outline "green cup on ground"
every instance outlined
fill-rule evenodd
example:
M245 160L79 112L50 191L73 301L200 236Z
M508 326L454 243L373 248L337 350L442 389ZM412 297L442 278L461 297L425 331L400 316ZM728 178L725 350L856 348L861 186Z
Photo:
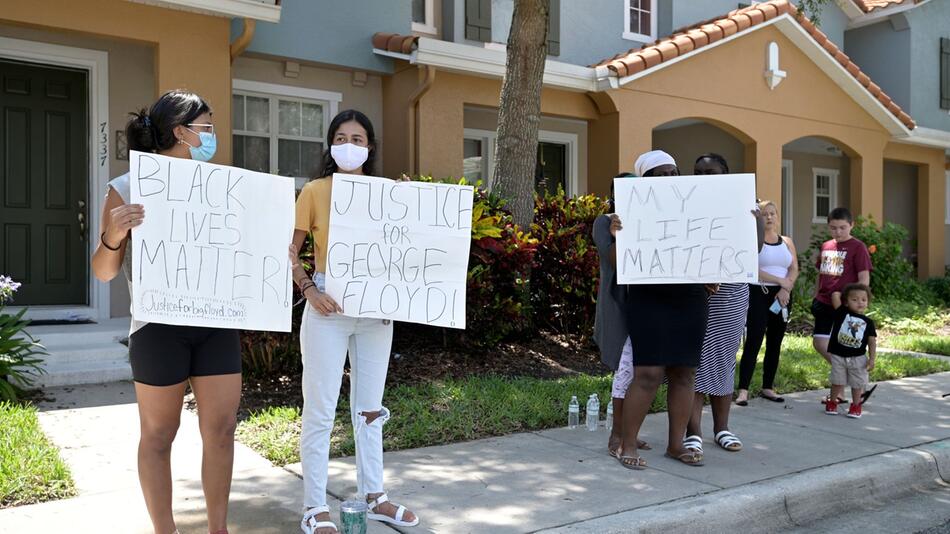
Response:
M368 507L366 502L362 500L349 500L342 503L340 509L341 534L366 534L367 530L367 515Z

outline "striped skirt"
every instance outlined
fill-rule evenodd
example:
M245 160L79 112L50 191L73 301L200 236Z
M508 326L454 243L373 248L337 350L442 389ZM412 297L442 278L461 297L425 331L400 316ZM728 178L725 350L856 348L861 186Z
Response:
M734 389L734 379L736 363L736 357L742 337L748 311L749 297L748 284L734 283L725 283L720 285L719 291L710 297L709 301L707 325L702 350L700 364L697 370L695 380L695 392L719 396L731 395Z

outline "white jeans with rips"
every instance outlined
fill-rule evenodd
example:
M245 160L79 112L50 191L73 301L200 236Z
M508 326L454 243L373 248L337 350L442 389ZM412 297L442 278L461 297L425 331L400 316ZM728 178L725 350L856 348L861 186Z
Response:
M383 493L383 462L382 429L391 414L381 405L390 357L393 329L392 322L378 319L354 318L338 314L323 316L307 303L303 316L300 335L303 366L302 386L304 401L302 418L301 455L304 485L304 510L325 505L330 441L341 384L344 364L348 353L350 362L350 402L356 449L357 487L360 494ZM361 413L378 411L380 415L368 425ZM319 290L324 291L324 278L322 273L316 273L313 278Z

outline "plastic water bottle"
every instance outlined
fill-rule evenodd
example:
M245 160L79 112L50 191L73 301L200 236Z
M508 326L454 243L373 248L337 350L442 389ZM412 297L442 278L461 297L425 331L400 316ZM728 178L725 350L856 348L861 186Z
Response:
M587 404L586 413L586 422L587 430L592 432L598 430L599 422L599 400L596 394L591 394Z
M614 413L612 400L609 400L606 410L605 429L609 432L611 432L613 427L613 415Z
M571 400L569 404L569 408L568 427L571 429L576 429L579 424L579 404L576 396L572 396Z

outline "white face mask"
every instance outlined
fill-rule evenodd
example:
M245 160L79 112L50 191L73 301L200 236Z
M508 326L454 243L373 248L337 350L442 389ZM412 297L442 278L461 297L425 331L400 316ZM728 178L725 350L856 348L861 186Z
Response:
M368 160L369 148L349 143L345 144L335 145L331 145L331 155L340 171L351 172L358 169Z

